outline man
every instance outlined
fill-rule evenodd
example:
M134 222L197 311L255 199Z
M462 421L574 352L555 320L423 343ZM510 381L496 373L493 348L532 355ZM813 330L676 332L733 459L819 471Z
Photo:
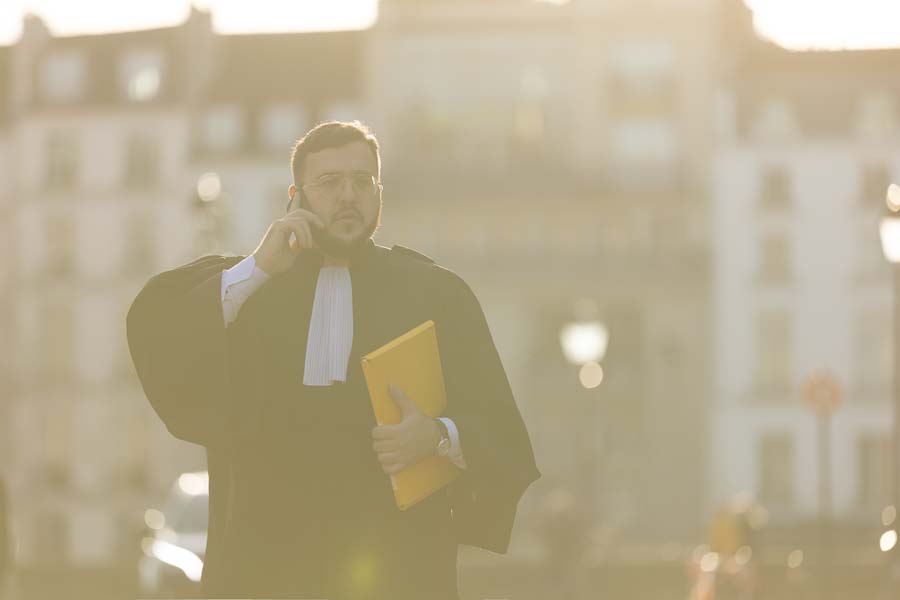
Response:
M127 318L129 346L147 397L173 436L206 446L210 478L210 522L202 586L207 597L282 597L348 599L456 598L456 544L467 543L504 553L507 548L518 500L538 474L529 440L476 296L459 277L413 251L397 246L389 250L372 242L381 214L380 154L376 138L359 123L330 122L315 127L293 148L288 213L271 224L252 256L232 258L210 256L152 278L136 299ZM435 321L447 395L447 412L439 421L422 414L400 388L389 390L405 417L399 425L376 426L360 363L360 357L427 320ZM389 476L437 452L463 471L451 485L403 512L395 506Z

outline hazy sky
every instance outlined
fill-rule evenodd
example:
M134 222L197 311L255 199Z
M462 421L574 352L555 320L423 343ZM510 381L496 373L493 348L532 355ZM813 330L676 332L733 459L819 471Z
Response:
M757 30L790 48L818 47L829 48L845 47L854 48L900 46L900 0L745 0L754 10ZM60 35L156 27L177 24L185 18L191 0L0 0L0 44L11 44L20 34L22 15L28 11L40 15L54 33ZM363 28L370 25L377 16L377 0L195 0L194 5L212 9L215 28L221 32L244 32Z
M22 15L31 12L40 15L53 33L63 35L81 33L150 28L178 24L186 18L191 4L212 10L214 26L220 32L244 32L363 28L369 26L376 18L377 0L224 0L102 0L0 0L0 44L10 44L20 36Z

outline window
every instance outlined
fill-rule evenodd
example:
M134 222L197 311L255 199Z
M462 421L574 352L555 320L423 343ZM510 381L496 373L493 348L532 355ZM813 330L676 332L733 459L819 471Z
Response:
M613 152L616 158L623 163L672 162L678 157L677 140L673 123L667 119L651 118L643 119L622 119L612 127L612 138Z
M77 248L76 241L75 221L73 215L61 212L50 212L45 223L45 239L44 250L46 254L44 269L45 276L49 278L66 277L72 275L75 271L75 261Z
M44 178L45 188L56 190L68 190L73 188L77 182L79 159L79 150L75 136L69 132L54 131L48 134L45 140L45 171Z
M73 425L75 418L73 407L69 397L49 409L45 408L40 414L42 438L40 444L42 449L45 468L45 475L54 473L51 478L65 481L67 486L71 473L71 460L73 455L74 445L73 436L75 432Z
M793 484L794 450L793 440L790 434L786 432L767 433L762 436L759 443L758 452L759 459L758 466L759 496L764 505L786 508L790 506L793 500Z
M83 53L72 50L53 52L45 58L40 71L40 89L43 99L52 103L66 103L73 102L83 99L86 86L86 73L87 63Z
M529 160L541 160L547 146L548 99L550 87L546 74L540 66L532 65L522 70L519 85L519 92L511 107L512 123L509 152L514 158Z
M391 127L397 138L396 146L407 158L400 163L414 164L418 161L434 162L450 159L456 156L461 147L459 140L464 137L463 132L453 126L453 115L446 107L424 98L411 98L405 106L399 108L392 114ZM490 163L495 157L489 154L481 157L485 163Z
M128 344L127 336L119 335L117 338L114 360L114 365L111 377L116 380L126 382L130 385L137 384L138 381L133 361ZM129 299L125 299L123 306L128 306Z
M859 312L856 318L856 351L854 351L856 387L861 390L878 393L887 390L892 372L892 342L891 333L893 324L891 316L887 310L874 309L867 309Z
M860 190L860 203L862 207L879 211L885 206L886 193L889 185L892 181L889 171L885 165L877 164L864 165L862 170Z
M59 565L68 559L69 534L68 522L64 514L56 510L51 510L38 515L33 522L35 537L35 544L36 556L41 557L42 562Z
M227 152L236 150L243 141L243 128L240 109L235 106L221 105L210 108L203 117L202 132L202 138L203 146L208 150L216 152Z
M881 214L875 211L861 215L855 226L855 242L853 246L855 253L854 262L854 276L859 283L869 283L880 286L891 277L891 265L884 256L879 229Z
M262 140L265 147L272 150L283 151L290 149L294 142L306 132L307 120L301 108L292 104L278 104L267 107L262 116Z
M791 203L790 184L788 173L786 168L778 166L767 166L762 170L760 189L760 197L759 201L762 209L768 211L779 211L789 208Z
M75 372L75 326L73 313L72 298L48 298L43 305L40 326L39 356L41 360L41 381L46 384L71 382L74 378Z
M119 73L120 87L122 95L132 101L139 102L149 101L157 97L161 86L163 59L161 52L150 50L130 51L124 56L119 65Z
M714 113L715 131L718 137L724 139L732 139L737 135L738 129L738 114L736 96L734 92L723 88L716 89L714 100Z
M338 101L330 104L325 107L320 116L322 121L331 121L335 120L342 121L350 121L359 120L365 122L364 109L362 105L356 102L348 101Z
M672 46L663 42L644 42L632 41L613 46L610 58L610 80L606 88L609 94L609 110L611 114L622 116L646 115L644 116L669 115L674 112L676 103L676 89L673 69L675 65L675 55Z
M513 116L514 120L511 143L511 154L521 159L539 159L545 146L546 110L543 102L539 100L520 100L515 107Z
M896 102L890 94L882 92L865 94L860 100L856 122L858 134L865 138L877 140L889 140L896 133L898 122L897 107Z
M152 435L153 430L152 423L147 417L145 411L134 411L122 415L118 421L116 442L121 450L120 461L116 467L117 485L123 489L128 489L140 492L149 491L152 475L150 467L153 450ZM128 348L123 348L125 355Z
M880 508L889 502L889 483L891 479L891 441L889 435L878 433L864 433L857 439L858 465L859 470L858 481L858 495L860 506L868 508Z
M766 309L760 312L756 329L757 339L756 377L760 390L764 395L760 400L772 400L764 396L769 393L783 395L787 390L791 381L791 322L787 312L779 309Z
M788 240L785 235L769 234L764 237L760 245L759 278L763 284L783 284L789 282L791 275L791 263L790 248Z
M159 182L159 145L157 140L149 136L138 134L132 134L127 138L125 154L124 184L129 187L146 188L153 188Z
M124 260L124 267L129 274L149 274L155 264L155 245L154 241L155 233L153 221L149 216L142 214L132 214L127 216L126 227L128 233L123 250Z
M770 99L763 104L759 111L755 125L755 132L758 137L770 140L780 140L791 137L797 129L793 105L784 99Z

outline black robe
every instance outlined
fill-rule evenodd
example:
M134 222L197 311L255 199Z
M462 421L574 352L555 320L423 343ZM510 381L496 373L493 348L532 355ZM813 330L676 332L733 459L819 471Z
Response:
M232 326L224 327L220 296L221 272L237 263L242 257L209 256L151 279L134 301L127 318L128 343L142 386L155 411L175 437L206 446L210 481L210 519L202 587L208 597L433 598L457 598L456 575L457 543L471 544L497 552L506 552L518 502L528 485L539 477L529 439L478 301L466 283L454 273L403 247L380 247L370 241L351 261L354 332L346 382L318 388L302 385L309 322L322 254L303 250L290 270L271 279L245 302ZM383 473L372 448L371 429L376 425L360 365L360 357L430 318L435 322L448 399L446 415L456 423L467 468L455 483L406 511L396 509L388 476Z

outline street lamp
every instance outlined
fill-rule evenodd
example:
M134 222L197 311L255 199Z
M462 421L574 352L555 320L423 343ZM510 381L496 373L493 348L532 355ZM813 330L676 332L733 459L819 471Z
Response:
M883 254L891 264L892 269L894 318L892 326L893 336L893 412L891 497L893 504L893 511L884 510L882 518L883 524L892 532L896 531L896 510L900 505L900 372L897 368L897 360L900 355L900 186L890 183L886 196L886 211L880 222L879 229ZM890 551L896 543L896 533L892 536L887 533L882 536L881 547L883 551ZM900 576L899 553L895 552L895 556L892 562L892 578ZM888 512L891 517L889 521L885 516Z
M609 331L603 323L593 320L586 320L567 323L560 331L560 342L564 356L572 364L579 367L579 380L584 387L590 389L597 387L602 382L603 370L599 363L605 355L609 339Z
M195 235L195 243L200 253L211 253L220 252L223 241L223 230L225 223L226 209L223 197L221 180L217 173L209 172L200 176L197 182L193 200Z
M580 365L592 361L600 362L605 354L608 343L609 335L606 326L598 321L586 321L569 322L562 329L560 333L560 341L564 355L573 364Z
M605 355L609 340L609 331L603 323L591 318L583 318L563 325L559 338L563 354L568 361L579 368L579 380L583 388L590 390L599 386L603 378L603 372L600 362ZM594 480L597 474L598 452L595 441L597 414L597 399L589 396L584 411L576 410L575 415L577 422L575 426L577 461L581 463L579 486L581 490L581 501L584 502L585 514L590 517L595 514ZM601 431L600 438L605 438Z

